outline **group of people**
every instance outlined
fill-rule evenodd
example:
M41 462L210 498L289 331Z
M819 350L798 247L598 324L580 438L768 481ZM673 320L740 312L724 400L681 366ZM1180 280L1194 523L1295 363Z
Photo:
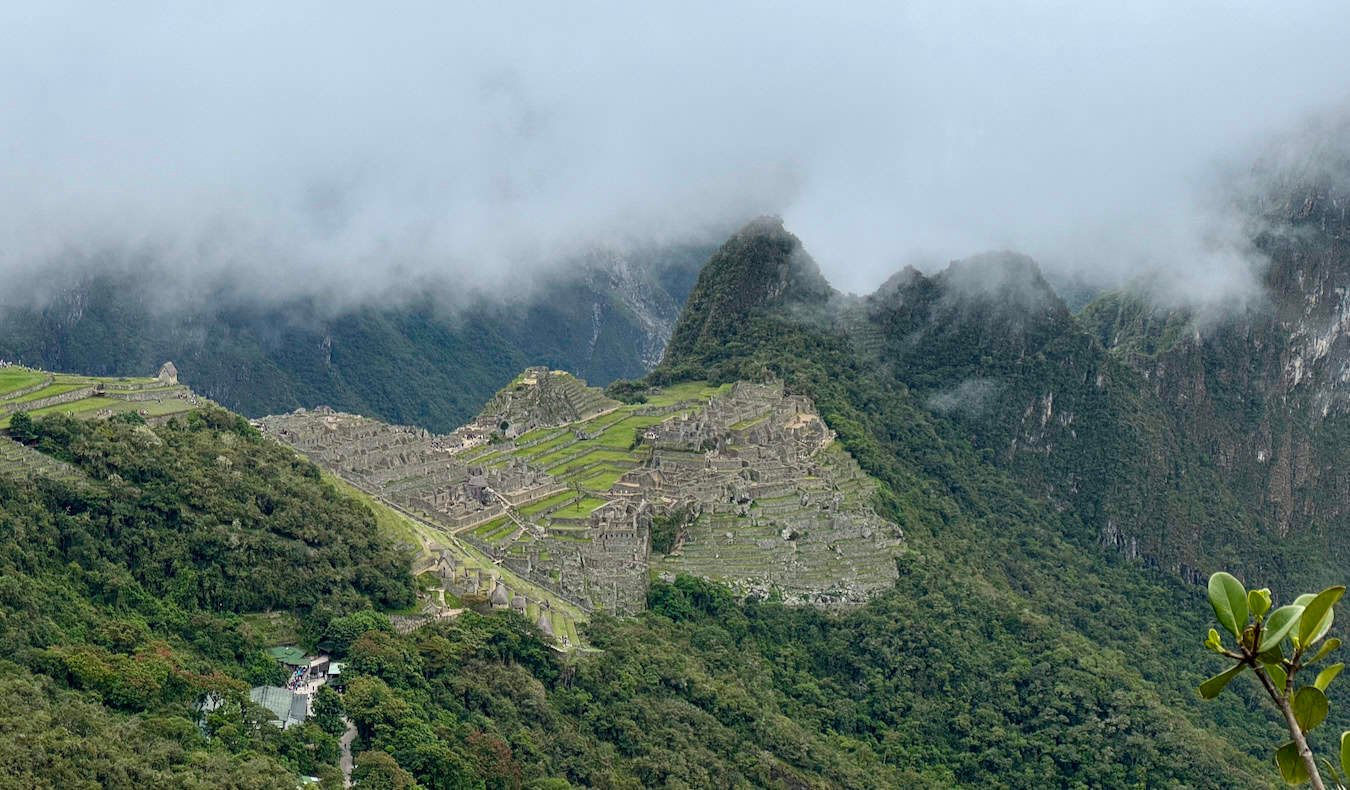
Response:
M303 682L308 671L308 667L297 667L286 684L287 689L294 692L300 687Z

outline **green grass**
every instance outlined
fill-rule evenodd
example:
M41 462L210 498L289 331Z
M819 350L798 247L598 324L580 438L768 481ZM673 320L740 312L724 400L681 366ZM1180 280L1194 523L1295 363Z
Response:
M91 397L36 409L27 410L30 415L36 417L53 414L65 414L76 417L88 417L105 408L112 413L145 412L146 416L165 416L191 411L193 407L188 402L172 396L185 390L179 386L140 391L161 392L165 395L161 402L149 401L130 401L101 396ZM51 384L24 397L3 402L9 407L18 406L61 395L97 384L114 389L120 384L125 388L129 384L155 383L156 379L100 378L68 374L52 374ZM40 382L48 374L25 369L0 369L0 391L13 391L15 382L25 387ZM10 415L0 418L0 430L10 425Z
M126 411L127 402L114 400L107 398L95 397L58 405L46 407L28 412L30 416L37 417L52 414L69 414L73 416L83 416L103 408L108 408L114 411ZM8 428L10 421L10 414L0 419L0 428Z
M649 396L645 405L658 407L672 405L692 400L703 400L713 396L729 392L732 384L726 384L719 386L710 385L704 381L691 381L665 387L659 393Z
M509 520L498 523L494 529L483 536L486 541L495 542L508 536L517 529L515 522Z
M624 420L603 431L596 441L603 447L614 449L627 449L635 445L635 432L644 427L641 423L641 418L632 417Z
M240 616L250 630L257 634L262 643L274 645L294 644L300 641L300 622L297 616L288 612L258 612L245 614Z
M570 471L599 462L617 462L627 464L635 468L641 457L637 452L623 452L615 450L595 448L556 467L547 469L548 473L556 477L565 475Z
M489 466L506 459L507 454L499 448L495 448L488 452L473 456L470 462L475 465L482 465Z
M45 380L46 375L39 371L16 367L0 369L0 398L6 393L26 388L40 383Z
M534 429L517 437L514 441L516 446L521 446L545 439L545 437L553 438L564 437L570 435L569 431L555 427L549 426Z
M524 507L520 508L520 512L528 516L532 516L540 514L566 504L575 498L576 494L571 491L564 491Z
M555 511L549 515L553 518L583 518L599 507L605 504L606 500L594 497L584 497L577 502Z
M591 473L577 481L578 485L587 490L598 492L607 492L625 474L632 469L606 465L600 467L601 471Z
M374 515L378 529L401 543L413 547L419 554L423 552L424 542L436 536L412 519L393 509L327 471L321 471L322 478L344 494L356 499L369 507Z
M558 436L538 444L512 453L519 458L532 459L577 442L574 436L569 432L563 432Z
M575 427L588 434L599 434L609 427L625 419L631 412L631 407L624 407L615 411L592 418Z
M68 384L52 384L42 389L19 398L6 401L6 405L11 405L27 403L63 394L90 385L83 383L70 383Z
M480 538L484 538L498 529L505 523L509 521L508 517L503 516L488 521L472 530L471 534Z

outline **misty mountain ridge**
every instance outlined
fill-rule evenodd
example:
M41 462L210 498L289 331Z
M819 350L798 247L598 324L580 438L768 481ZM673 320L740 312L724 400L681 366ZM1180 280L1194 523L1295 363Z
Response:
M1341 532L1350 501L1346 386L1350 379L1350 238L1343 179L1286 184L1282 199L1265 201L1252 244L1265 261L1262 297L1220 309L1160 305L1144 286L1101 292L1074 315L1031 258L1007 251L972 256L929 274L907 267L866 297L845 297L824 283L798 239L770 220L750 224L713 257L700 277L662 367L689 370L700 353L739 342L734 328L768 313L811 324L849 341L861 364L878 366L892 382L913 392L941 419L953 421L971 441L1052 501L1083 514L1101 542L1195 580L1224 565L1268 573L1279 567L1316 567L1327 580L1347 557Z
M194 389L227 406L253 416L324 404L447 431L469 418L498 387L526 365L542 364L565 368L598 383L642 375L657 362L707 249L677 245L628 253L598 251L570 266L555 267L519 289L465 302L449 282L414 297L335 308L312 296L259 301L225 287L177 300L150 275L95 269L71 272L69 281L41 283L45 293L24 301L21 290L10 291L0 315L0 357L46 368L108 374L155 369L165 359L175 360Z

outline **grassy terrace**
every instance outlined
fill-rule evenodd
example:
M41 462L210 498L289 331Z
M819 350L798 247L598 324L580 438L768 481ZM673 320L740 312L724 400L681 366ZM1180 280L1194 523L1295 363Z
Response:
M21 406L21 404L39 400L59 395L82 388L90 387L89 383L64 383L58 384L54 383L32 393L20 397L8 399L5 403L6 406Z
M189 404L176 398L159 403L153 401L143 402L133 402L103 397L92 397L68 403L33 410L28 413L34 417L59 413L79 418L90 417L102 409L108 409L113 413L145 411L151 417L184 413L193 409ZM0 418L0 430L9 428L11 414Z
M553 512L549 515L554 518L583 518L599 507L605 504L605 500L600 498L588 496Z
M575 424L534 429L510 442L472 450L460 457L468 463L500 468L516 457L542 469L570 489L517 510L520 517L541 522L547 518L582 519L605 502L605 495L625 473L640 465L650 456L650 450L638 445L637 439L647 428L683 413L692 413L701 408L709 397L728 391L730 385L714 387L698 381L674 386L650 397L647 403L628 405ZM488 541L506 537L502 520L494 520L472 530L475 536ZM667 408L684 406L658 415L644 415L637 412L651 408ZM578 439L577 431L592 438Z
M705 400L713 396L728 393L732 387L731 383L715 387L709 385L705 382L687 382L665 388L659 393L648 397L645 405L655 407L669 406L692 400Z
M46 374L42 372L25 368L14 367L0 369L0 399L5 398L8 393L34 386L46 380Z
M576 498L576 494L571 491L564 491L524 507L520 509L520 513L526 516L534 516L549 512L567 504Z
M631 467L625 467L608 464L603 464L586 470L585 476L577 477L577 482L584 490L601 492L609 490Z
M496 534L504 525L514 523L506 516L502 516L486 522L474 528L470 534L484 540L488 539L488 536Z
M354 497L368 506L374 514L377 527L410 548L414 555L414 567L429 567L440 549L449 549L461 567L481 568L485 575L498 576L514 591L524 594L530 602L527 611L530 622L536 622L540 612L539 601L547 602L550 617L556 636L567 635L570 648L582 646L577 625L587 619L585 613L573 604L497 565L469 544L456 539L442 528L429 521L413 517L390 507L328 472L323 472L324 478L344 493ZM517 527L503 516L477 528L474 534L501 532L503 537Z
M49 374L22 368L0 369L0 408L22 410L24 405L101 384L110 393L128 392L132 391L149 393L163 400L128 401L106 396L88 397L66 403L28 410L33 417L59 413L81 418L92 416L105 409L113 413L144 411L149 417L164 416L191 411L192 405L176 396L186 390L182 387L150 387L158 380L151 378L103 378L64 374ZM4 399L4 393L18 391L49 380L47 386L16 398ZM0 416L0 431L9 427L11 414Z

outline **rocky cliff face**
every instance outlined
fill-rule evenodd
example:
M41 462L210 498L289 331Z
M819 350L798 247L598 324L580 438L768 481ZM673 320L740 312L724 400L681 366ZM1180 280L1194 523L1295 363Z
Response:
M886 336L882 360L905 385L928 393L928 407L960 424L973 441L1053 501L1079 512L1103 543L1195 579L1222 563L1276 573L1291 567L1332 568L1347 557L1344 537L1350 510L1350 246L1350 180L1343 162L1320 163L1314 173L1261 174L1266 192L1252 202L1255 249L1264 256L1263 292L1243 306L1202 313L1160 307L1142 290L1103 295L1073 319L1027 260L1003 255L955 265L934 277L908 272L868 299L869 319Z
M1350 447L1350 256L1350 227L1346 209L1350 196L1339 184L1350 182L1324 177L1281 186L1261 204L1265 226L1255 243L1267 259L1261 296L1246 308L1203 320L1187 313L1154 309L1138 296L1114 296L1088 307L1083 318L1113 353L1143 375L1180 435L1209 457L1233 495L1256 521L1279 538L1303 543L1314 552L1333 541L1350 512L1350 479L1344 470Z

